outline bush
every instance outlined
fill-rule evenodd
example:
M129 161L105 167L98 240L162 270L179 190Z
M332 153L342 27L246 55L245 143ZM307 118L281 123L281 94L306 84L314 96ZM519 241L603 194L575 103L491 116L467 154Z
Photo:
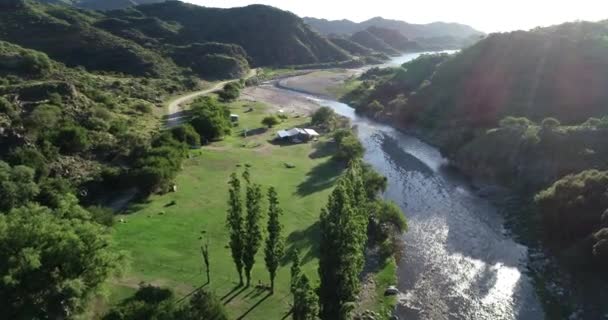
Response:
M207 142L219 139L231 132L230 111L226 106L208 97L204 97L193 104L192 109L192 117L191 124L199 134L202 141Z
M362 157L364 152L364 147L358 139L351 130L347 129L343 129L335 132L334 135L334 139L337 144L337 151L333 158L343 161L348 162Z
M50 208L58 208L61 202L67 194L73 194L75 190L71 186L68 181L62 178L47 178L42 181L39 185L40 191L35 200L42 205L46 206Z
M99 206L93 206L86 209L91 213L92 217L92 220L102 225L108 226L109 227L113 225L114 221L114 214L112 210L108 208Z
M601 215L608 206L608 194L606 190L608 183L608 171L587 170L575 175L569 175L557 181L550 187L536 194L535 200L539 206L548 235L557 241L571 241L585 237L601 226Z
M134 109L141 113L146 114L152 113L152 107L149 103L145 102L139 102L134 105Z
M45 177L49 174L49 170L46 157L42 153L36 149L32 147L18 147L10 153L8 158L11 165L25 165L35 170L37 179Z
M196 131L192 125L188 124L184 124L177 127L171 128L171 132L174 139L180 142L186 143L189 147L200 147L201 144L200 139L200 135Z
M334 110L328 107L324 106L313 113L311 120L311 125L321 127L329 130L333 129L335 121L335 114Z
M230 82L224 86L223 90L218 93L218 94L220 98L223 102L230 102L236 100L240 95L241 86L236 82Z
M22 206L34 199L39 192L39 189L37 185L34 181L35 172L33 169L26 166L20 165L13 167L2 161L0 161L0 211L7 212L13 208Z
M264 125L268 127L268 128L272 128L275 125L279 124L280 122L277 118L277 117L272 115L264 118L263 117L262 124Z
M79 126L75 125L72 125L59 129L55 136L54 144L59 147L60 151L65 154L73 154L85 151L89 148L90 144L87 133L87 130Z
M168 185L174 178L181 167L181 165L187 154L187 149L185 144L174 139L170 132L165 132L154 139L152 143L153 147L145 152L141 158L137 159L133 170L131 173L131 180L144 192L150 193L159 190L168 190Z
M61 110L58 106L52 105L39 105L29 114L25 120L25 125L32 130L40 133L44 133L55 128L60 120L61 114Z

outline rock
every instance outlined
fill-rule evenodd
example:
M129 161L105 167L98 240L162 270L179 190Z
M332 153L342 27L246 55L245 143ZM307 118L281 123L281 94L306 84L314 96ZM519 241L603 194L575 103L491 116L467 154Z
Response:
M385 291L385 296L394 295L396 295L400 293L398 289L394 286L389 286Z

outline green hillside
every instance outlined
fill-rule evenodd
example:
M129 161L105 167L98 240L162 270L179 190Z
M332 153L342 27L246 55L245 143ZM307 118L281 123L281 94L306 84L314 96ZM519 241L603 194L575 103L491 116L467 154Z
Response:
M135 75L166 76L179 72L174 63L157 52L145 48L133 42L116 36L93 26L94 22L103 17L101 14L91 11L84 11L66 6L54 6L42 5L27 1L24 6L0 11L0 39L18 44L22 46L44 52L54 59L72 67L81 66L91 70L100 70L117 72Z
M202 7L177 1L163 3L141 6L137 8L138 12L148 17L174 22L181 26L176 37L170 40L173 44L184 45L196 42L212 42L233 43L242 46L250 57L255 66L299 65L347 60L351 57L344 51L308 28L300 18L291 13L267 6L255 5L239 8L223 9ZM119 11L107 13L112 17L125 14Z
M592 235L602 227L601 216L606 207L604 197L583 197L605 191L608 186L602 182L604 173L580 173L589 170L608 170L608 151L605 141L608 123L608 21L597 23L579 22L532 30L494 34L455 55L427 55L393 70L372 69L362 76L363 84L344 98L362 113L392 123L400 128L413 129L440 147L443 153L451 158L456 166L472 176L516 187L530 197L542 189L549 188L538 198L547 235L561 234L551 239L561 244L560 253L572 249L580 255L574 260L599 262L602 253L592 254L592 244L599 244L604 234ZM574 216L586 220L573 223Z

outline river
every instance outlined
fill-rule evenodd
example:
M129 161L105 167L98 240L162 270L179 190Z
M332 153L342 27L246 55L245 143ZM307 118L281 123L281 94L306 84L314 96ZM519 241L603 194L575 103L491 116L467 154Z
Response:
M529 257L528 248L515 241L505 229L505 222L497 207L474 191L464 177L447 168L448 162L436 148L414 137L400 132L390 127L356 115L348 105L339 102L281 89L276 89L292 95L303 95L335 110L338 114L348 117L357 128L359 137L366 149L364 160L388 178L388 187L383 196L399 205L408 217L409 230L403 237L406 249L398 270L398 287L402 293L396 312L400 319L428 319L432 320L455 319L495 320L500 319L544 319L544 312L531 279L526 273ZM409 54L392 60L388 65L397 65L415 58L421 54Z

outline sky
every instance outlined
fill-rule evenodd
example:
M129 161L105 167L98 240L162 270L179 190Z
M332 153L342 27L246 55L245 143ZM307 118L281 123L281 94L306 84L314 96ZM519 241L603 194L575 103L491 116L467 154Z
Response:
M496 32L518 30L526 30L539 26L547 26L569 21L580 20L595 21L608 19L608 0L473 0L371 0L365 1L355 0L242 0L181 0L209 7L237 7L256 3L269 5L290 11L302 17L307 16L332 20L347 19L359 22L377 16L406 21L412 23L428 23L436 21L453 22L467 24L483 32Z

